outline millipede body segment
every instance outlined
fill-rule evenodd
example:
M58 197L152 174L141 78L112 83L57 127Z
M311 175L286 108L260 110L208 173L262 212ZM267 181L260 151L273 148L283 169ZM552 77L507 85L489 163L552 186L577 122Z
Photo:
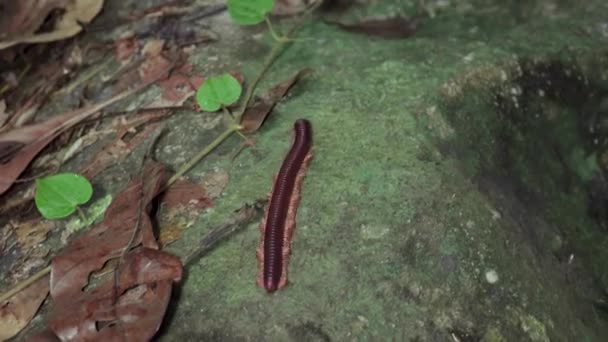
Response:
M294 143L285 158L279 172L276 177L265 214L260 226L261 236L261 242L258 248L257 253L260 268L257 281L258 285L265 288L269 292L273 292L287 285L287 268L289 256L291 249L291 243L295 227L295 219L300 197L301 188L306 170L312 157L312 127L310 121L303 119L298 119L294 125Z

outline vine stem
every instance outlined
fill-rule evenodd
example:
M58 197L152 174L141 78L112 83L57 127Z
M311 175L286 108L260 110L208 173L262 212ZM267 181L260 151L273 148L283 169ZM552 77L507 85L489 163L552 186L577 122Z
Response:
M236 132L242 128L242 126L234 124L231 124L228 129L227 129L222 133L213 141L203 149L186 164L181 167L167 182L160 192L164 192L167 188L181 177L186 173L212 151L235 132Z

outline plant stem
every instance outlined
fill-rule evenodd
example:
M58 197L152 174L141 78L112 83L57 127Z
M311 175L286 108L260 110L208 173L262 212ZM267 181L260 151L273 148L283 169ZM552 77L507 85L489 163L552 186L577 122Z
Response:
M47 265L47 267L39 271L30 277L23 281L19 283L14 287L0 296L0 304L11 298L11 297L29 286L38 280L43 277L51 271L51 267Z
M82 221L83 225L87 224L86 223L86 217L84 211L78 206L75 207L75 208L79 216Z
M232 124L231 122L230 126L213 141L202 150L186 164L181 167L167 182L163 188L160 192L164 192L168 187L187 172L218 146L235 132L236 132L242 128L240 125Z

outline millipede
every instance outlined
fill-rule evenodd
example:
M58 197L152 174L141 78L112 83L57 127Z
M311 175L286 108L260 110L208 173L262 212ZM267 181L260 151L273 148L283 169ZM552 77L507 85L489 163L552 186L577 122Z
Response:
M287 154L277 175L270 196L269 203L265 211L264 217L260 225L261 241L257 251L257 256L259 263L259 269L257 284L270 293L285 286L287 282L287 267L291 250L291 244L296 224L295 220L300 197L303 180L309 163L312 158L312 125L308 120L300 119L294 123L294 138L292 146Z

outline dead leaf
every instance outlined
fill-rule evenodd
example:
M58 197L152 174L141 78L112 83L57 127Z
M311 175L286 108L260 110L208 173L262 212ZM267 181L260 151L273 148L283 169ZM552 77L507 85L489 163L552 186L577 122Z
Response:
M414 18L410 19L401 17L392 17L394 18L378 19L371 19L362 21L357 23L349 24L336 21L325 21L326 23L337 26L344 30L355 33L359 33L389 39L399 39L408 38L415 34L421 23L421 18Z
M161 55L153 56L146 59L141 65L138 70L140 78L143 82L148 82L151 80L160 79L164 79L168 76L170 71L173 64L170 60L165 57Z
M171 185L161 200L162 209L158 218L158 222L160 229L159 242L163 247L181 238L182 232L192 226L203 210L213 205L213 199L217 198L222 192L228 181L228 174L224 169L206 174L198 183L180 180Z
M55 226L51 221L41 220L38 217L21 222L9 222L15 234L16 239L21 249L26 253L30 251L35 246L46 240L48 234Z
M286 95L289 90L298 80L312 72L312 69L307 68L299 71L292 77L276 85L254 101L245 111L241 119L241 124L244 128L240 132L247 133L252 133L258 130L261 126L278 101L282 99Z
M3 303L0 303L0 341L4 341L14 336L27 326L30 321L34 317L42 303L47 296L49 291L49 275L41 278L26 288L19 292Z
M106 145L92 157L90 161L86 163L81 168L79 172L90 180L110 166L123 160L149 136L153 132L158 128L159 124L154 122L171 114L168 110L160 111L144 115L135 119L116 129L117 135L115 139ZM135 130L138 126L148 123L142 130L127 138L126 135L130 130Z
M207 208L212 206L212 200L207 195L205 190L201 185L185 180L179 180L171 185L164 194L161 200L164 206L168 208L183 206L191 206L201 208Z
M0 195L10 188L17 178L41 150L51 141L66 130L85 119L95 114L100 110L134 93L143 89L151 83L146 83L120 93L102 102L69 112L50 119L41 123L22 127L0 134Z
M127 63L133 56L137 51L139 47L137 40L134 35L132 35L118 39L115 43L115 54L116 60L122 63Z
M148 41L147 41L142 49L143 54L147 56L156 56L160 54L164 47L165 43L165 41L161 39L152 39Z
M4 49L13 45L20 43L36 43L54 41L64 39L72 36L78 33L82 30L80 23L89 23L99 12L103 6L103 0L27 0L25 1L6 1L3 5L5 6L0 14L0 32L4 33L0 38L0 49ZM35 33L46 19L51 11L57 9L62 9L66 12L55 22L54 28L51 32Z
M172 283L181 279L182 266L178 257L158 250L158 244L154 236L149 215L151 202L160 190L164 180L164 167L157 163L148 163L142 173L146 177L133 180L114 200L106 212L104 220L73 241L52 261L50 290L55 308L48 321L49 328L62 340L88 340L111 341L119 340L138 341L149 341L154 335L160 326L170 298ZM113 272L100 284L87 284L91 273L101 269L106 262L122 255L123 250L130 242L135 231L133 246L142 245L127 253L118 271L118 283L114 282ZM140 204L145 212L140 212ZM82 290L88 285L87 291Z
M182 278L182 263L177 257L162 251L143 247L128 253L121 268L117 288L114 287L113 277L91 290L73 292L69 298L64 297L55 301L55 308L47 324L61 340L96 341L149 341L158 331L170 299L172 284ZM113 299L115 293L119 294L117 300Z

